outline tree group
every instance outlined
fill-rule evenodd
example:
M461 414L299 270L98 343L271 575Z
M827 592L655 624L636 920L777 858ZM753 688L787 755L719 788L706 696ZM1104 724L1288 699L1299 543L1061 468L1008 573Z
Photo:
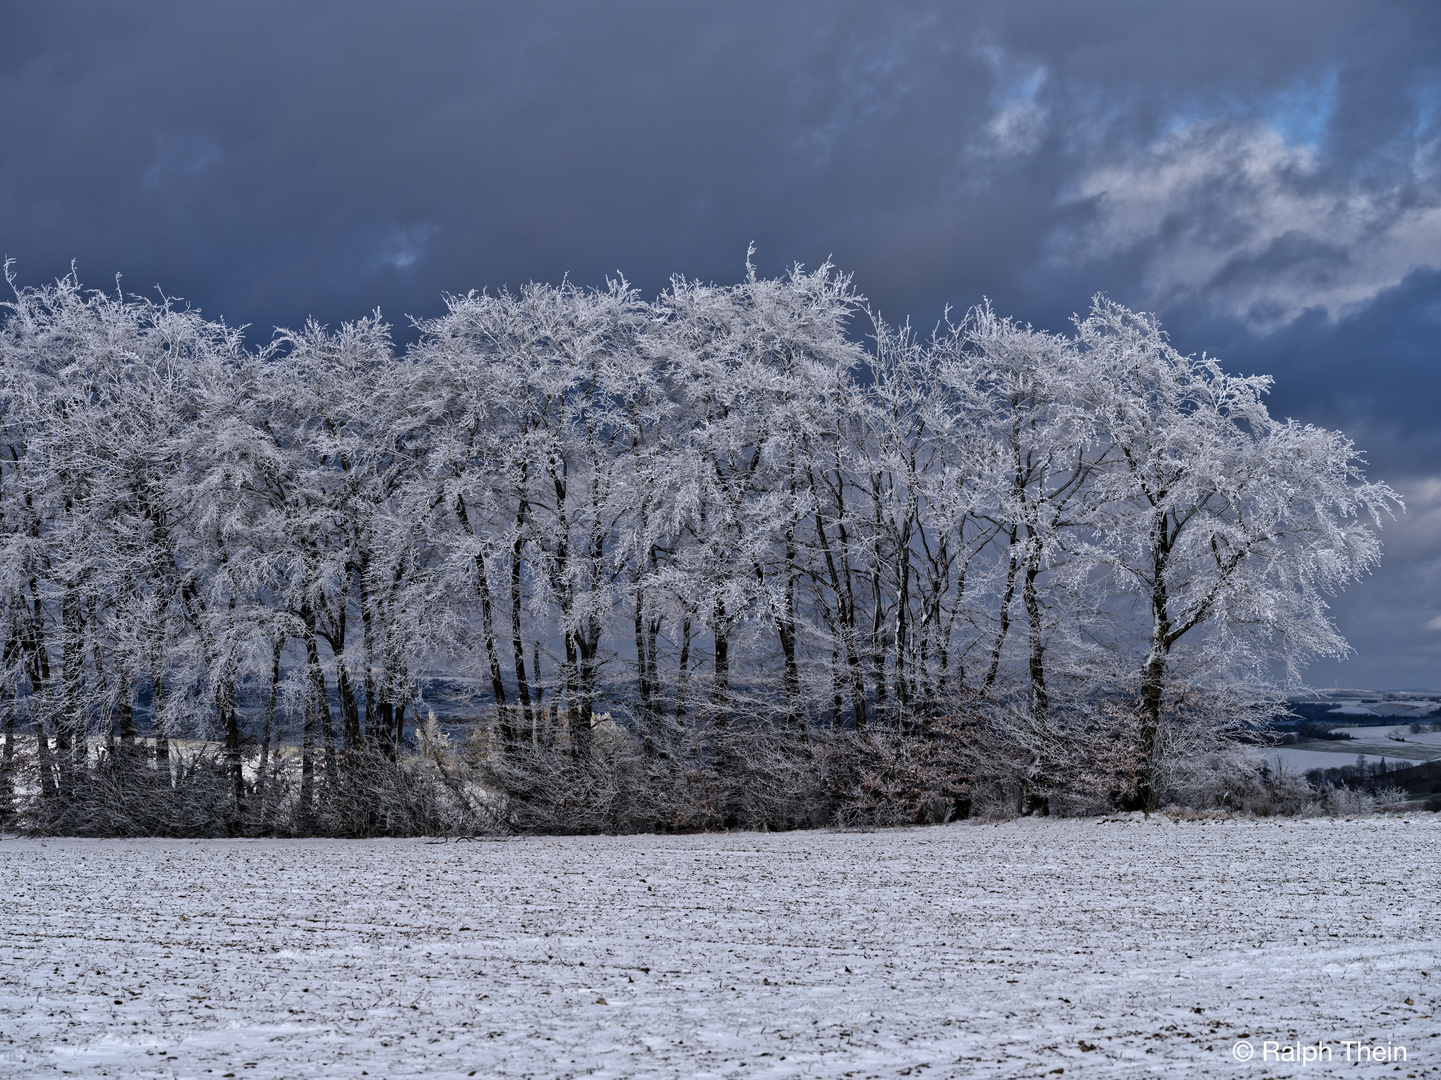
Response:
M251 349L240 332L175 302L83 290L75 277L15 291L0 329L0 697L7 802L63 802L102 773L174 792L186 772L184 746L209 740L235 829L254 819L281 758L299 766L291 807L301 830L359 762L397 762L435 708L486 731L483 754L504 762L542 751L586 763L618 737L651 762L701 755L723 773L728 746L769 733L847 732L936 741L965 710L1001 709L1036 730L1065 730L1105 701L1128 710L1139 801L1158 800L1158 731L1186 703L1265 681L1347 648L1326 615L1326 597L1376 564L1379 520L1399 502L1389 487L1364 480L1359 454L1342 434L1269 416L1266 377L1240 377L1173 348L1155 320L1099 297L1068 335L1045 334L981 307L925 336L872 318L848 278L830 266L720 286L679 278L653 300L621 281L447 296L444 315L416 322L414 343L400 350L378 313L332 330L312 323Z

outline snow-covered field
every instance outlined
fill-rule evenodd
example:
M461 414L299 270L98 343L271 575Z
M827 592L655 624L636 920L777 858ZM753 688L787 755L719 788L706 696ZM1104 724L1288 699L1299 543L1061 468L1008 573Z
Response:
M1441 974L1436 903L1441 894L1441 815L1289 821L1041 820L896 831L514 840L441 845L422 841L0 841L0 1075L8 1077L647 1077L1248 1076L1348 1072L1441 1076ZM1267 1044L1330 1044L1333 1061L1304 1066L1262 1061ZM1345 1041L1407 1048L1402 1064L1347 1064ZM1256 1051L1245 1065L1232 1056L1242 1038Z
M1368 764L1377 763L1384 759L1390 767L1404 767L1421 763L1423 759L1419 757L1408 757L1398 754L1358 753L1353 744L1344 742L1334 743L1308 742L1299 747L1293 746L1270 747L1256 753L1256 757L1273 763L1277 761L1289 772L1301 774L1313 769L1331 769L1355 764L1358 757L1364 758ZM1341 746L1343 750L1330 750L1330 746Z
M1319 768L1332 768L1354 764L1358 756L1373 764L1383 759L1393 767L1419 764L1441 758L1441 732L1411 733L1409 725L1378 726L1339 727L1334 729L1352 735L1351 740L1307 740L1297 744L1265 748L1257 752L1258 757L1279 760L1283 766L1297 773Z
M1401 755L1423 761L1441 758L1441 732L1412 733L1408 725L1388 726L1362 726L1342 727L1335 729L1352 735L1354 741L1330 743L1331 745L1358 746L1372 754L1379 752L1388 756Z

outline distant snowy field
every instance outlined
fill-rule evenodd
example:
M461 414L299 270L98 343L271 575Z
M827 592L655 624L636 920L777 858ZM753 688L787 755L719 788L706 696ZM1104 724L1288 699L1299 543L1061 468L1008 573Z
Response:
M1255 758L1271 763L1273 768L1278 761L1287 770L1293 773L1303 773L1315 769L1331 769L1355 764L1358 757L1364 758L1368 764L1374 764L1384 760L1393 768L1407 767L1421 763L1423 759L1394 754L1358 753L1350 743L1338 743L1346 750L1340 751L1313 749L1317 743L1307 743L1304 749L1288 746L1267 748L1254 754Z
M1255 752L1258 758L1280 761L1283 766L1295 772L1354 764L1358 756L1373 764L1383 759L1393 767L1419 764L1441 758L1441 731L1411 732L1409 724L1338 727L1333 729L1351 735L1350 741L1307 740L1298 745L1271 747Z
M526 839L441 845L417 841L0 841L0 1075L142 1077L923 1077L1327 1075L1345 1068L1343 1040L1408 1048L1399 1076L1441 1076L1440 815L1396 819L1207 822L1033 820L898 831ZM1331 1044L1334 1063L1303 1067L1262 1061L1265 1041ZM1232 1049L1244 1037L1257 1056L1239 1065ZM1390 1062L1358 1071L1397 1076Z

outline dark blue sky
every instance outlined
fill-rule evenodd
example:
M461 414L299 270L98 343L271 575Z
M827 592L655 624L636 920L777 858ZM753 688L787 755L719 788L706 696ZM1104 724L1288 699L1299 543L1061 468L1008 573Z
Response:
M562 277L595 284L616 270L653 292L673 273L733 281L753 240L763 273L832 256L887 318L931 323L949 303L962 308L989 294L1000 310L1059 331L1096 290L1160 314L1181 349L1217 354L1230 369L1276 375L1273 412L1346 430L1369 453L1372 473L1405 493L1411 513L1386 529L1385 567L1334 605L1357 657L1312 670L1316 684L1441 687L1441 4L1371 0L1035 3L424 3L27 3L0 1L0 246L26 284L61 275L74 258L85 283L165 290L266 338L272 325L354 317L378 305L393 322L437 312L441 293Z

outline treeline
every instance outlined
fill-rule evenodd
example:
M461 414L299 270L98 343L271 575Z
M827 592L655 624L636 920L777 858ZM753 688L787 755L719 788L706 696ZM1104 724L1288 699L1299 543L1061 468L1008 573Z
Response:
M173 301L83 290L76 277L13 292L0 333L0 713L5 811L61 828L157 830L189 812L237 831L403 831L435 827L442 802L505 826L570 785L622 746L651 788L715 781L733 806L763 773L750 749L780 739L813 776L847 776L825 813L853 805L870 755L946 752L955 813L984 760L1008 760L1040 798L1080 764L1116 759L1138 805L1162 799L1167 724L1261 675L1346 649L1326 615L1325 597L1377 562L1376 524L1399 501L1387 486L1364 481L1357 452L1341 434L1270 417L1263 402L1269 383L1175 351L1154 319L1100 298L1067 336L1039 332L980 307L924 336L873 317L846 277L828 266L721 286L678 278L653 300L619 280L599 289L531 284L515 293L453 295L402 351L378 313L332 330L310 322L251 349L240 332ZM441 747L424 690L438 674L475 686L469 717L485 735L465 750ZM843 740L846 769L817 766L817 739ZM1074 740L1103 730L1109 743L1079 751ZM724 809L701 824L751 820ZM657 822L691 820L671 806Z

